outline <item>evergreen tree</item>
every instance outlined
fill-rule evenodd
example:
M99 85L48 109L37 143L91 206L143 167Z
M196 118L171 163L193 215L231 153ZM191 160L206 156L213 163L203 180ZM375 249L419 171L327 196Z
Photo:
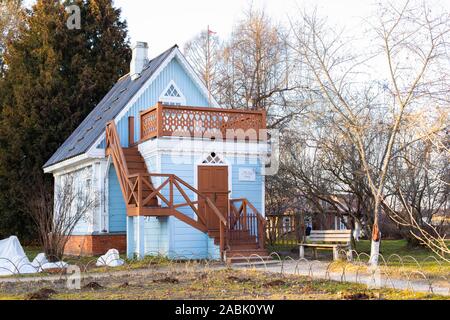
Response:
M20 26L23 23L25 15L25 11L22 6L22 0L0 0L0 77L3 75L5 67L3 61L3 55L6 48L6 44L17 37Z
M44 184L47 190L52 190L52 177L43 175L42 166L108 91L117 79L127 71L130 57L126 23L120 19L120 10L114 8L111 0L100 0L74 1L81 9L81 30L70 30L66 24L69 15L65 10L64 4L56 0L38 0L27 20L27 27L22 29L20 38L9 45L5 58L8 67L5 77L5 84L11 94L3 103L0 130L0 235L6 236L12 234L30 238L34 236L33 232L34 228L29 216L30 200L34 195L33 190L37 184Z

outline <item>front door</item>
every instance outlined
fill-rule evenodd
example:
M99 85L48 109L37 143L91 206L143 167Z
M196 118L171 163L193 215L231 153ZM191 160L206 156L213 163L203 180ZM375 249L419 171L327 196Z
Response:
M228 166L198 166L198 190L203 194L210 198L214 202L216 206L226 219L228 219L229 190L228 181ZM206 218L208 230L219 230L220 226L218 217L214 213L208 206L205 207L205 200L199 198L199 210Z

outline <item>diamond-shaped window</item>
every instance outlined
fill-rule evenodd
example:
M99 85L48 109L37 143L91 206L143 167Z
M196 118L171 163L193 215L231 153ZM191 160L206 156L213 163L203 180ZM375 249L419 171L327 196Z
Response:
M203 164L225 164L225 162L218 156L213 151L203 162Z
M171 85L167 91L165 95L167 97L171 97L180 98L181 96L177 90L174 86L175 85Z

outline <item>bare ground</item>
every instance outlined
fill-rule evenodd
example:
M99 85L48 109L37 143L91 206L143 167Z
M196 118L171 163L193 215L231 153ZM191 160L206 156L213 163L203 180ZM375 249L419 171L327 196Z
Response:
M333 300L422 299L434 299L443 297L424 294L384 289L370 290L364 285L320 280L312 280L307 277L288 275L284 276L265 273L259 271L222 269L218 270L155 270L143 272L135 272L131 275L124 273L111 273L106 277L89 276L81 281L81 290L69 290L65 279L49 281L24 281L0 283L0 299L27 299L44 300L48 299L63 300L130 300L203 300L208 299L233 300L237 299L248 300Z

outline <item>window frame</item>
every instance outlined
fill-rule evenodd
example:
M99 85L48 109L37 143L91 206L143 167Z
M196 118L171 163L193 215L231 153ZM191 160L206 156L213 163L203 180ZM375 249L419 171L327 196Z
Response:
M159 101L166 105L178 106L182 106L186 105L186 99L183 93L180 89L176 84L174 80L171 80L164 90L160 96ZM176 97L168 96L166 95L172 86L177 92L179 96L180 97Z

